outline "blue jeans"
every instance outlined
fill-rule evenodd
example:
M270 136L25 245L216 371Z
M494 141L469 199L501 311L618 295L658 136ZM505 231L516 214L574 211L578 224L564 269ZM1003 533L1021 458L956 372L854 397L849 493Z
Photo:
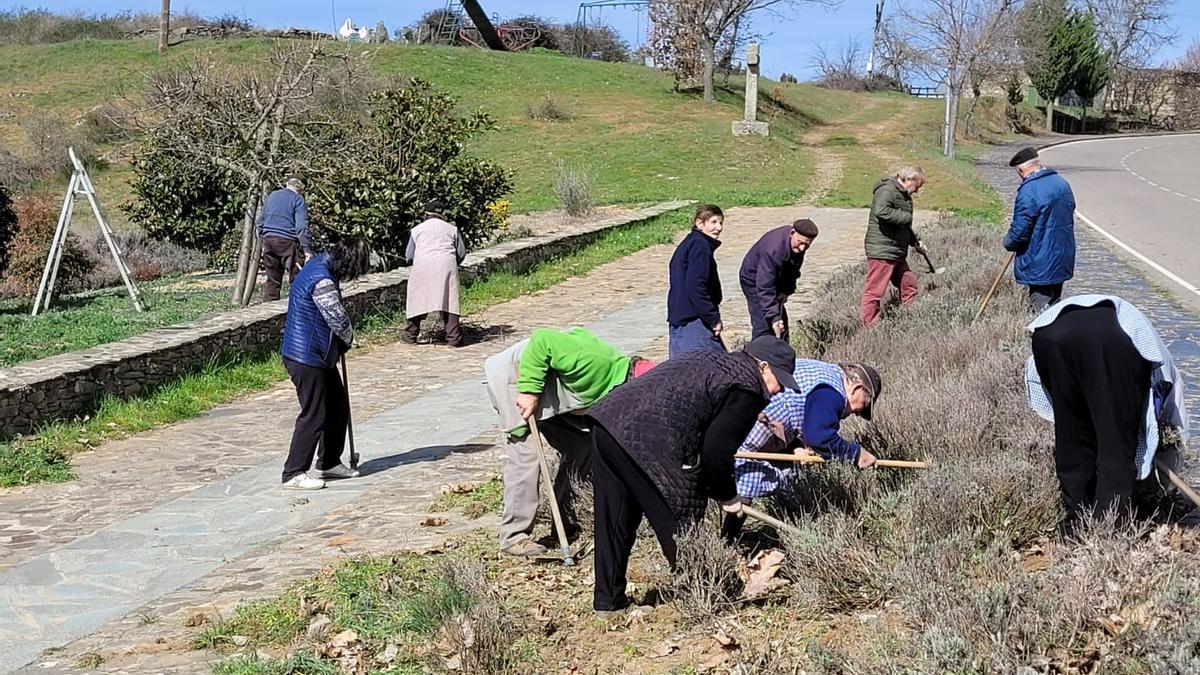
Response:
M669 326L669 359L686 352L703 351L719 352L723 353L727 351L719 337L712 332L699 318L679 327Z

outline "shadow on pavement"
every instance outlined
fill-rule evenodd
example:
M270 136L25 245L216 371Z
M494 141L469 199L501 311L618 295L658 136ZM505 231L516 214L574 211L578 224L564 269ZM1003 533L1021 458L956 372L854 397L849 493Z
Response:
M494 446L490 444L476 443L469 443L460 445L440 445L423 447L383 457L371 459L359 465L359 470L362 476L366 476L402 466L420 462L435 461L442 459L452 454L468 454L488 450Z

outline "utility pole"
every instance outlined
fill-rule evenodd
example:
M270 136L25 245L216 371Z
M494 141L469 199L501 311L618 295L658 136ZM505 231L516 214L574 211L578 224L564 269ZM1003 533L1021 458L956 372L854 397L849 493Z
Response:
M162 6L160 18L159 41L158 52L165 55L167 53L169 37L170 0L162 0Z
M875 58L882 19L884 4L884 0L877 0L875 11L875 20L870 52L867 67L867 77L873 76Z

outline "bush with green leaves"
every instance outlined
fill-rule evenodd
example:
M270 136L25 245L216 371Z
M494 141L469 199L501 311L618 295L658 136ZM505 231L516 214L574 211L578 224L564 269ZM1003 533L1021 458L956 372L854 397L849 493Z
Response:
M288 165L301 168L307 179L306 197L312 234L319 247L346 235L365 236L389 268L399 265L410 229L421 219L425 202L435 198L446 204L444 215L456 224L470 247L486 240L500 223L487 207L512 189L509 173L496 164L466 155L463 150L472 137L495 126L493 120L484 112L460 114L455 99L416 79L403 86L387 88L371 95L366 116L346 115L336 128L327 129L326 152L305 153L284 144ZM133 199L122 207L151 235L214 256L213 264L223 268L231 249L235 258L246 197L244 180L216 166L187 160L166 149L167 144L150 134L133 160ZM334 148L352 144L353 152L334 152Z
M246 196L239 180L228 172L210 164L198 164L163 149L152 134L143 141L141 149L132 159L134 177L130 184L134 198L121 205L127 214L151 236L210 254L217 252L228 233L236 230L241 222Z
M368 127L352 131L359 151L349 155L332 154L314 160L307 199L314 237L324 243L349 234L367 238L388 267L396 266L402 257L410 229L422 219L424 203L435 198L445 204L444 217L456 224L469 247L488 239L500 223L487 206L511 191L510 173L497 164L464 154L465 146L475 135L494 128L494 120L484 112L459 113L456 98L436 90L426 82L414 79L406 85L372 94Z

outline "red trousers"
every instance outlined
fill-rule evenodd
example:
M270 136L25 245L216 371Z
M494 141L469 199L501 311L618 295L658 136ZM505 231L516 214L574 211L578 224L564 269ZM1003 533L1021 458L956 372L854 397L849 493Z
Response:
M917 281L916 276L909 267L906 261L896 261L868 258L867 276L861 302L860 317L863 327L869 327L879 320L882 314L882 301L887 291L889 283L899 289L902 303L907 303L917 296Z

